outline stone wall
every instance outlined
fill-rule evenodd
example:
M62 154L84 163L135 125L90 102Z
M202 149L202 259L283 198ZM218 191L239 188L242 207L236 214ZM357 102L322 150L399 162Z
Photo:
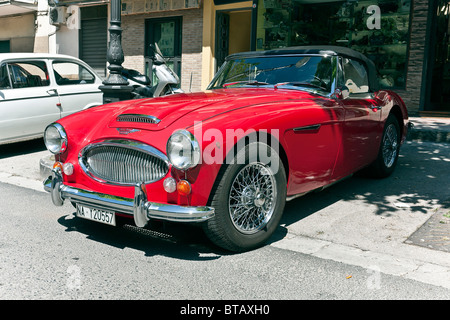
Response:
M423 84L423 71L425 56L426 37L427 27L427 23L429 4L429 0L412 0L412 15L410 31L410 41L408 65L407 69L406 88L405 90L395 90L400 94L406 105L410 115L418 115L419 110L423 110L425 107L420 105L421 93L421 89Z

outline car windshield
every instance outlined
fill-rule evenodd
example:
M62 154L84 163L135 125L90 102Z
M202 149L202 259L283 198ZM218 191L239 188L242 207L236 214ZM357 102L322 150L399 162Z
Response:
M288 86L317 89L330 92L332 80L334 77L334 59L330 56L316 56L299 55L295 56L266 56L232 59L225 62L207 89L213 89L242 86Z

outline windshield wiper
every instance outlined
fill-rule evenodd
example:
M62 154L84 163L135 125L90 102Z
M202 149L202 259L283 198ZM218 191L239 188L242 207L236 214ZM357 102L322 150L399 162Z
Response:
M301 86L317 88L324 90L328 90L325 87L311 83L303 82L285 82L281 83L277 83L274 87L276 88L280 86L288 85L295 86Z
M258 80L253 80L249 81L239 81L222 84L225 89L226 87L238 84L249 85L269 85L269 83L257 81Z

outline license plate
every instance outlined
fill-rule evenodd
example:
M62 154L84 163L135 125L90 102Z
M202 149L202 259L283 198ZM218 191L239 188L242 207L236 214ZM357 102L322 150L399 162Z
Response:
M99 222L106 224L115 226L116 225L114 212L106 211L88 207L78 204L77 205L77 216L82 218Z

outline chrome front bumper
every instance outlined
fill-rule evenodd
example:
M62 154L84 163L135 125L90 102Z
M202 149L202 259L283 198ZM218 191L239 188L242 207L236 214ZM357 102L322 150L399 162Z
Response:
M136 185L134 199L127 198L109 195L81 189L68 186L63 184L62 176L59 169L52 169L52 175L44 181L44 189L51 194L52 202L57 206L62 206L65 200L99 209L123 213L133 216L135 223L138 227L144 227L150 219L154 219L183 222L200 222L205 221L214 216L214 208L205 206L203 207L183 206L150 202L147 199L144 185Z

